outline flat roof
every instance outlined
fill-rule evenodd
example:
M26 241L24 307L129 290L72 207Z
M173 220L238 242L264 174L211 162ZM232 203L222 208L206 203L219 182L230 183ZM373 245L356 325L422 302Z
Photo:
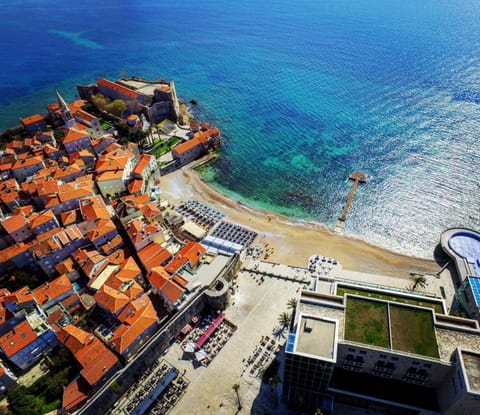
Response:
M187 286L190 291L199 286L208 286L215 280L225 267L229 264L233 257L220 254L216 255L210 263L204 263L199 267L197 272L193 276Z
M480 354L465 351L461 351L461 356L463 361L467 376L470 391L480 393Z
M116 271L119 267L119 265L107 265L103 271L92 281L88 284L89 287L93 289L98 291L102 286L111 274Z
M297 327L296 344L295 352L321 357L330 360L334 360L336 348L335 346L336 338L336 322L334 321L315 316L302 314L299 319L299 322Z

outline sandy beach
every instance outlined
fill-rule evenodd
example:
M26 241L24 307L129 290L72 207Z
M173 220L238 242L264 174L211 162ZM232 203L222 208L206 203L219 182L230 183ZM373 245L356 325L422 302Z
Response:
M207 204L225 214L228 220L248 227L258 232L260 236L274 248L274 252L268 260L292 265L305 267L310 255L319 254L337 259L345 269L379 274L389 276L408 278L411 272L429 272L436 271L440 268L434 261L430 260L415 258L393 252L357 239L337 234L319 224L297 222L272 213L254 210L230 199L204 183L190 166L161 177L160 186L163 198L175 203L192 199Z

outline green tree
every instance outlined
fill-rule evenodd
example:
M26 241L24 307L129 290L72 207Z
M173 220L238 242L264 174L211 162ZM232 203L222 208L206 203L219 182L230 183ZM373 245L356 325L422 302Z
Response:
M235 392L237 397L238 409L239 410L243 409L242 408L238 391L240 387L241 386L237 383L236 383L232 385L232 388Z
M123 100L119 99L117 99L106 105L106 111L110 112L112 114L118 116L116 117L121 117L124 112L125 112L126 108L126 104Z
M290 298L287 303L287 308L292 310L295 311L297 307L298 301L296 298Z
M412 274L410 277L410 278L412 282L411 286L411 290L414 291L418 288L425 288L427 284L427 280L425 276L420 274Z
M288 325L290 321L290 315L286 312L282 312L278 317L278 322L281 323L284 330Z
M99 111L107 111L107 107L110 102L110 100L102 94L99 93L91 96L91 100L92 102Z
M316 408L315 413L314 411L314 415L323 415L323 412L321 408Z
M7 395L8 400L9 404L9 410L12 414L17 415L42 415L42 404L41 400L37 397L28 393L28 389L24 386L20 386L10 390Z

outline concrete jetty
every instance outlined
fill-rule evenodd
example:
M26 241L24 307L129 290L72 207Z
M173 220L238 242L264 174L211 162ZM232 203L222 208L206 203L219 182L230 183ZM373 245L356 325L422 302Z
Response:
M353 201L355 193L360 182L361 183L366 183L368 175L364 172L358 170L353 172L349 176L349 180L352 180L354 182L351 190L348 197L346 204L342 213L338 220L334 230L335 232L340 233L343 231L350 207Z

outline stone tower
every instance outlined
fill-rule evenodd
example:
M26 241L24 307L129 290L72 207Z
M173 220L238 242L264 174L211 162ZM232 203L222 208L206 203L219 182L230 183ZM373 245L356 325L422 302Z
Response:
M57 97L57 101L60 107L61 113L61 117L64 123L66 128L76 127L76 122L67 104L63 98L60 94L58 90L56 92Z

